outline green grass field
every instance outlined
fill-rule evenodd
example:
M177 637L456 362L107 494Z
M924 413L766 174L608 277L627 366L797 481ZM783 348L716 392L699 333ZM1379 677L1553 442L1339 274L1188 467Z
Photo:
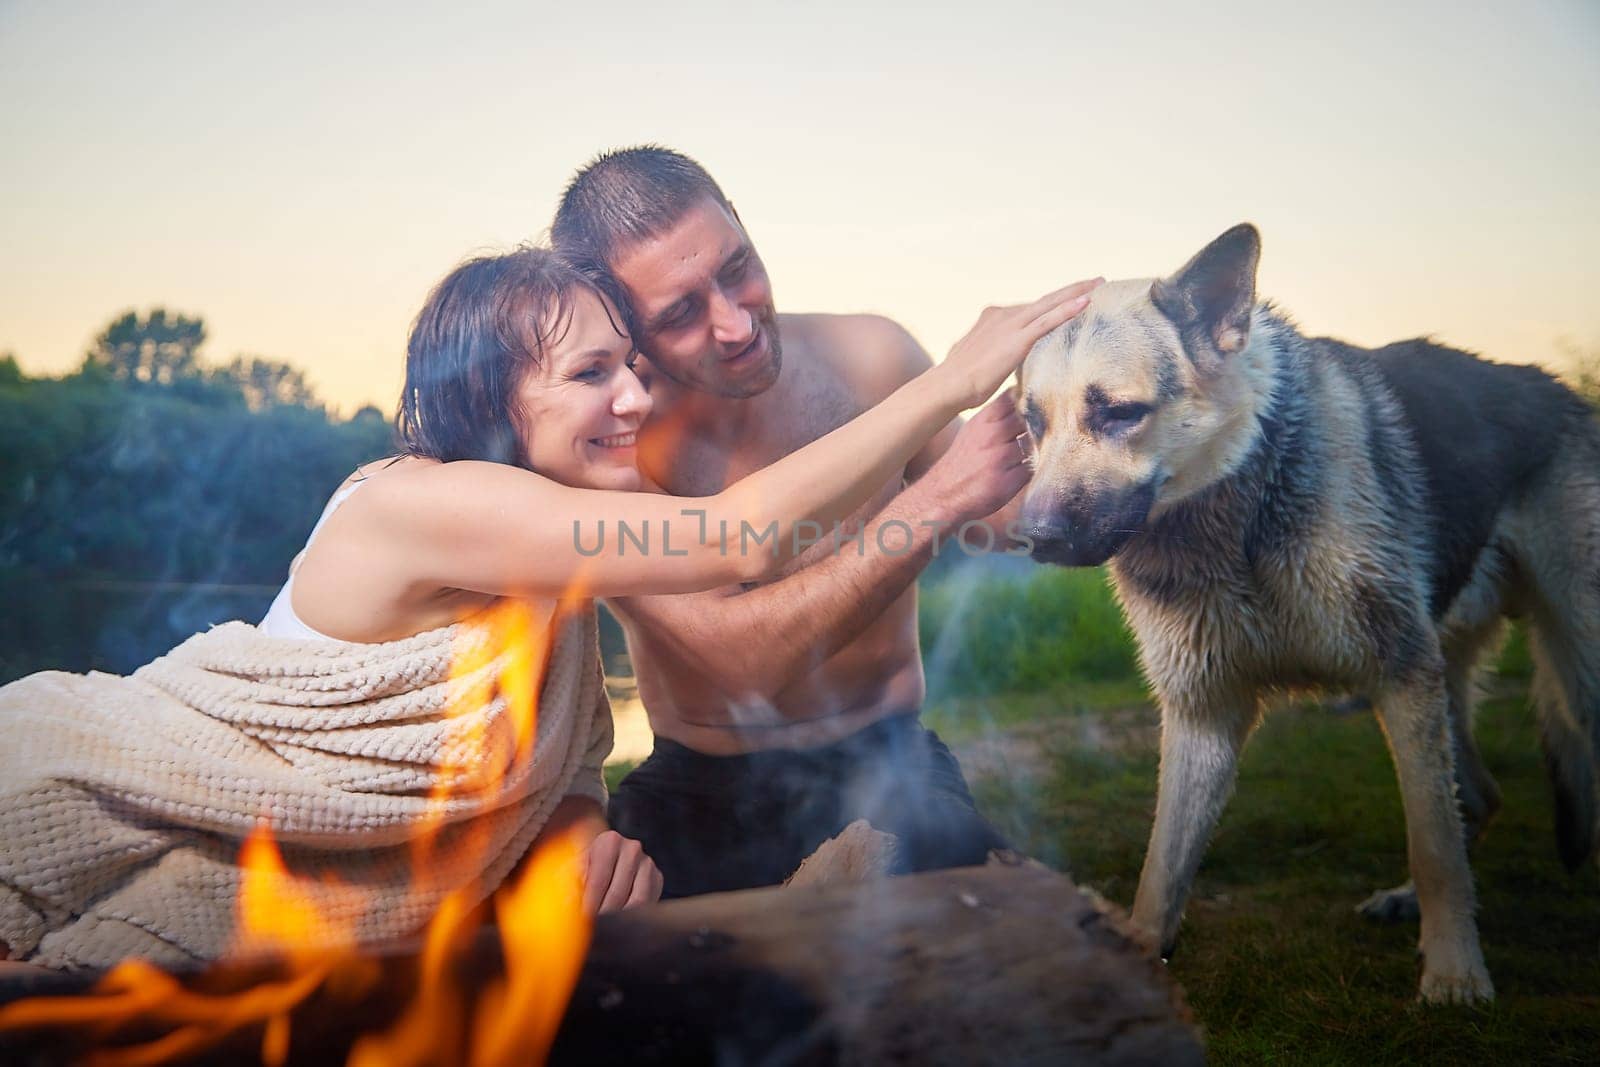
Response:
M1337 714L1313 703L1271 711L1244 752L1238 788L1202 864L1172 967L1205 1031L1211 1061L1219 1064L1600 1063L1600 876L1593 865L1569 877L1555 855L1551 798L1525 693L1526 653L1513 642L1479 717L1477 735L1506 802L1473 858L1480 900L1479 928L1499 999L1488 1009L1422 1009L1414 1001L1418 970L1415 924L1381 926L1357 916L1353 907L1371 891L1405 879L1404 827L1395 775L1372 713ZM983 810L1025 851L1063 869L1125 907L1132 901L1154 807L1159 719L1134 677L1105 670L1086 681L1059 675L1046 687L999 696L970 694L1011 680L1000 675L943 688L926 716L961 755ZM1106 595L1092 574L1057 572L1058 594L1088 600ZM983 595L1011 601L1009 607L985 605L987 613L1028 615L1030 601L1001 590ZM1113 637L1102 631L1086 643L1103 648ZM1081 608L1077 618L1104 619L1092 608Z
M1377 926L1354 912L1368 892L1405 880L1405 830L1394 768L1372 712L1336 713L1312 703L1270 711L1244 751L1237 791L1206 852L1171 966L1202 1026L1213 1064L1597 1064L1600 1060L1600 874L1594 864L1570 876L1555 855L1554 813L1526 689L1529 666L1523 641L1511 640L1478 718L1477 739L1507 801L1474 855L1480 934L1499 998L1490 1008L1423 1009L1416 1002L1416 925ZM1159 718L1134 670L1133 647L1099 571L1040 571L1019 581L948 587L923 598L923 638L934 696L924 718L958 751L982 808L1023 849L1126 907L1132 903L1154 807Z

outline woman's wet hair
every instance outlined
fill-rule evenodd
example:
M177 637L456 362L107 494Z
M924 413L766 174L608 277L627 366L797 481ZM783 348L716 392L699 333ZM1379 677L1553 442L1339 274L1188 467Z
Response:
M394 425L400 453L444 462L471 459L529 467L520 427L525 416L516 399L520 383L543 364L549 348L566 334L579 293L590 292L609 300L608 317L624 308L624 295L614 281L594 268L585 269L549 249L525 246L509 253L476 257L458 266L433 289L414 322L408 341L405 382ZM627 336L623 318L611 318L619 336Z

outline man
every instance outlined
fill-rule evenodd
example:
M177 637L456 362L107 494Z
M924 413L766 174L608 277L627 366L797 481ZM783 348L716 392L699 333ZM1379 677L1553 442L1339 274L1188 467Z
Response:
M953 755L916 720L926 691L918 645L914 580L933 554L935 542L996 511L1018 492L1026 474L1001 475L1003 450L1020 447L1021 424L1007 402L998 402L962 429L953 424L905 469L911 484L889 483L856 519L873 521L858 538L830 531L775 583L696 595L615 599L656 742L655 752L616 790L610 814L617 831L640 841L662 870L667 897L781 882L822 842L858 817L897 837L900 870L976 864L1005 841L976 811ZM610 272L626 290L635 345L648 360L655 414L639 437L640 466L649 479L675 495L708 495L834 429L931 365L928 356L900 326L878 316L777 314L765 269L730 202L701 166L671 150L648 146L605 153L578 171L563 195L551 233L558 249ZM967 539L982 548L993 531L967 529Z

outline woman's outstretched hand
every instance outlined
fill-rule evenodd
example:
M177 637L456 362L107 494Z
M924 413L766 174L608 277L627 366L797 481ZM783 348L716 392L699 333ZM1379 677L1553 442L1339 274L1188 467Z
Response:
M659 900L664 880L656 865L644 852L640 842L624 837L613 830L606 830L594 837L586 848L582 863L584 878L583 904L588 915L603 914Z
M949 375L967 408L983 403L1021 364L1034 344L1047 333L1076 316L1087 306L1091 294L1105 279L1097 278L1078 282L1048 294L1028 304L985 308L973 328L953 346L945 360L936 369Z

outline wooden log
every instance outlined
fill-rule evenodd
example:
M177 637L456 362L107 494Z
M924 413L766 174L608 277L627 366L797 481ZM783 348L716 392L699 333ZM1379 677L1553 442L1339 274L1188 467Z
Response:
M550 1058L554 1063L1037 1064L1201 1063L1201 1044L1177 988L1163 968L1121 933L1114 916L1060 875L1038 867L995 865L865 882L716 894L602 917ZM356 1036L388 1025L407 1002L416 957L402 954L380 957L377 977L356 999L322 990L301 1005L291 1020L288 1063L341 1063ZM83 1051L85 1030L0 1033L0 1063L55 1063ZM502 969L497 933L485 929L454 968L463 987L475 993ZM187 1061L241 1064L260 1060L262 1031L257 1026ZM0 1005L23 993L86 988L86 978L48 975L0 979ZM241 986L253 976L235 966L184 979L186 986ZM275 973L258 962L256 980Z
M1202 1049L1180 995L1162 967L1119 931L1113 918L1063 876L1038 867L996 865L871 882L786 890L780 903L770 891L697 897L652 910L618 914L592 948L556 1049L558 1059L666 1062L629 1043L626 1004L639 999L647 1020L670 1010L653 985L673 968L733 968L744 973L779 976L817 1012L817 1024L772 1046L809 1062L951 1064L1200 1063ZM731 1021L713 1016L704 1023L714 1029ZM584 1025L611 1016L615 1026Z
M850 882L860 882L888 876L896 859L898 844L895 836L876 830L866 819L858 819L845 827L841 833L825 842L802 863L783 885L793 888Z

